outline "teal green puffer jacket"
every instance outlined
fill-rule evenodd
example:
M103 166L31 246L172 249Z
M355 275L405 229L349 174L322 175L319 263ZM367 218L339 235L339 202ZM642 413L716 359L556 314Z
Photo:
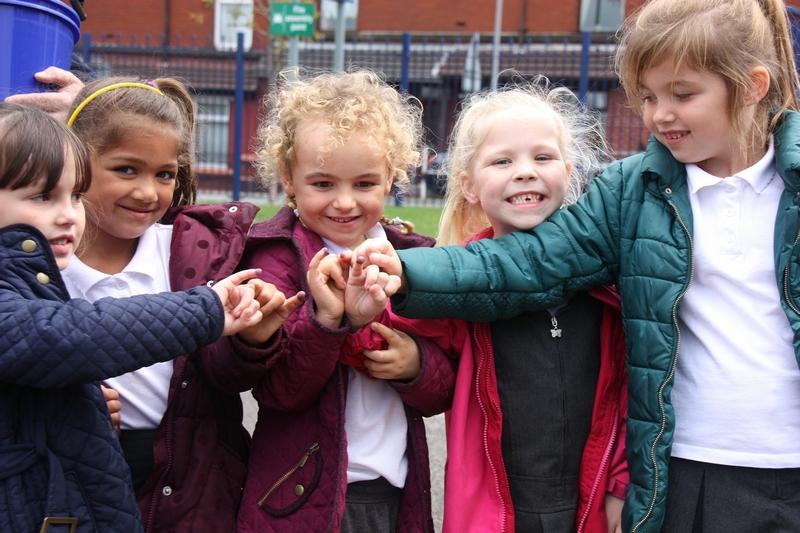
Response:
M482 240L467 246L399 251L409 288L405 298L392 304L394 312L413 317L448 317L472 320L495 320L515 316L522 312L552 307L573 293L603 284L616 283L621 296L628 351L629 391L627 450L631 479L623 515L624 531L658 532L664 518L669 460L674 428L674 413L670 398L680 342L677 314L682 299L692 280L692 217L684 165L676 161L664 146L652 139L646 152L612 164L575 205L562 210L530 232L518 232L496 240ZM775 132L776 166L787 188L781 198L774 232L775 274L785 312L794 331L794 352L800 356L800 249L800 114L792 112L785 115Z

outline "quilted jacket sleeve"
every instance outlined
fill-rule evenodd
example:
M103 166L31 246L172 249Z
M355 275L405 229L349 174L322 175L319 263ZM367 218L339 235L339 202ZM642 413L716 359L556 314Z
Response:
M398 251L407 281L407 292L404 297L393 299L392 308L398 314L422 318L450 317L478 321L510 318L524 312L550 307L568 298L570 294L599 285L611 283L616 278L619 252L621 164L615 163L590 185L589 191L575 204L554 214L551 219L528 232L516 232L494 240L484 239L471 243L466 247L420 248Z
M0 281L0 327L4 333L0 337L0 382L42 388L59 387L105 379L187 353L215 340L221 335L224 322L223 308L216 294L205 286L185 292L138 296L117 299L105 298L93 303L78 299L63 302L38 299L26 299Z
M276 352L268 370L253 389L253 395L261 403L273 409L284 411L297 411L305 409L316 400L335 371L342 345L349 331L348 326L335 329L326 328L317 322L314 316L313 300L309 297L302 307L288 317L276 339L273 348ZM248 260L248 264L262 269L262 278L271 283L288 296L294 295L301 289L310 295L305 278L305 266L299 264L300 259L287 242L259 246Z

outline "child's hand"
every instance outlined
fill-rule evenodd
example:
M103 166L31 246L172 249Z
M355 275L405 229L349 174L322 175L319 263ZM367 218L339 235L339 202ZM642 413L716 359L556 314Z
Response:
M388 240L379 238L367 239L352 252L354 259L361 257L366 258L366 265L376 264L383 272L391 275L402 276L402 265L396 252L392 245Z
M367 358L364 363L372 377L379 379L394 380L412 380L419 374L421 365L419 348L414 340L407 334L398 330L390 328L378 322L374 322L369 326L387 341L389 347L385 350L363 351Z
M221 301L225 315L225 321L223 329L223 335L233 335L245 328L255 325L262 319L259 302L254 298L255 290L253 286L241 284L261 274L261 269L248 269L233 274L223 279L212 286L212 290L218 295Z
M342 265L338 255L328 253L327 249L324 248L317 252L310 262L307 278L311 294L316 308L315 313L318 322L327 327L334 329L339 327L345 310L346 267Z
M605 511L607 519L608 533L622 533L621 518L624 500L610 494L606 494L605 499Z
M385 308L389 298L396 292L400 285L399 277L390 275L380 271L376 265L363 266L364 260L362 256L355 260L349 272L345 294L345 311L351 326L360 327L371 321Z
M119 393L114 389L101 384L100 387L105 401L106 401L112 425L116 433L120 433L121 417L121 405Z
M289 299L272 284L256 277L247 283L254 288L254 299L259 303L263 319L260 322L239 332L238 336L247 343L254 345L265 344L281 326L289 315L305 301L305 293L301 291Z

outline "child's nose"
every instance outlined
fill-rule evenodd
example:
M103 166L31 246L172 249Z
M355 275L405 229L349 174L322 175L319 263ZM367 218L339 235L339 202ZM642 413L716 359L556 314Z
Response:
M334 205L337 209L345 211L345 210L349 210L355 207L355 200L352 194L346 193L344 192L337 195L334 202Z
M82 216L82 206L77 206L70 198L65 201L60 203L60 207L57 221L58 225L71 226L76 224L79 216Z
M516 166L514 177L515 181L521 181L534 180L538 178L535 166L532 162L521 162Z
M671 105L667 102L659 102L656 106L656 108L653 114L653 120L656 122L668 122L674 120L674 114Z
M148 178L143 178L138 181L132 195L136 199L142 201L155 201L158 199L157 188L155 178L152 179Z

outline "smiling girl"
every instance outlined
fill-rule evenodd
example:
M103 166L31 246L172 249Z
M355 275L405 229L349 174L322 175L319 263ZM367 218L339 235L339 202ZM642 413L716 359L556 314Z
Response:
M196 179L192 170L195 106L184 84L168 77L149 81L123 78L112 78L89 83L78 95L69 113L68 124L89 149L94 180L86 193L87 215L87 242L63 275L71 295L94 301L107 296L122 296L180 289L199 284L211 285L235 268L243 252L245 239L258 209L254 205L234 203L224 205L185 207L195 200ZM120 441L131 471L146 531L227 531L233 529L245 476L249 436L242 424L242 408L238 389L230 386L231 381L245 386L263 367L259 354L240 359L227 339L210 347L106 381L119 394L122 407ZM277 309L258 329L269 338L299 299L287 300L269 284L258 294L265 315Z
M263 265L263 278L289 294L303 289L313 297L286 322L274 344L275 362L253 393L259 403L259 415L238 526L240 532L280 531L407 532L432 531L429 472L424 426L420 416L442 412L449 400L454 374L451 362L435 346L387 328L380 330L390 347L369 352L355 361L340 356L352 330L365 322L345 314L343 296L321 273L320 265L327 252L339 253L358 245L370 236L385 236L399 247L431 245L432 240L383 219L383 204L393 185L401 187L408 183L408 172L419 161L420 108L369 71L308 76L294 81L283 80L272 93L268 118L262 126L258 159L264 181L280 179L290 203L273 218L253 227L244 264Z

